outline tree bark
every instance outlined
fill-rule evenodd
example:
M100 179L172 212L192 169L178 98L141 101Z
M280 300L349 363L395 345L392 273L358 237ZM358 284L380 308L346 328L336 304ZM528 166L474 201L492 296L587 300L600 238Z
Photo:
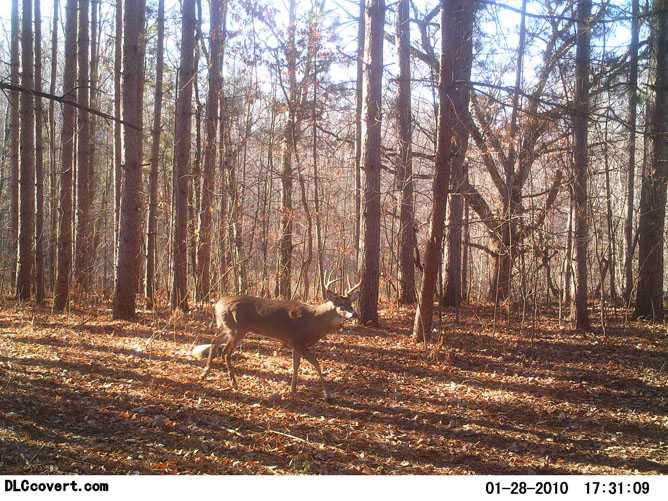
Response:
M33 95L24 91L20 98L21 127L20 136L20 151L21 159L19 169L19 214L18 255L16 285L16 297L21 300L28 300L31 296L33 281L34 255L33 241L34 243L35 179L34 123ZM26 89L33 89L34 83L34 64L32 0L22 0L21 59L22 63L21 74L21 86Z
M433 302L443 239L444 222L452 163L465 155L467 144L465 130L469 121L468 110L461 98L468 87L472 61L472 41L473 19L477 2L471 2L467 0L442 0L441 15L441 28L442 32L439 88L438 129L434 179L432 189L432 207L430 217L429 235L426 244L422 284L412 332L417 340L428 341L431 337Z
M89 284L91 248L92 235L90 227L90 213L91 197L89 192L90 178L90 118L88 113L78 113L78 125L76 179L76 208L74 272L74 282L81 291L87 289ZM79 75L78 80L77 99L79 106L89 107L89 63L90 57L89 42L89 8L90 0L79 0L78 58L78 67Z
M197 272L198 276L196 296L198 301L207 300L211 291L210 282L212 206L214 183L214 170L216 159L216 150L218 115L218 105L220 98L221 87L222 55L225 33L223 23L225 7L223 0L210 0L210 51L208 85L208 93L206 107L206 142L204 156L204 165L201 180L197 251Z
M378 306L380 265L380 224L381 208L380 203L381 145L382 94L384 24L385 23L385 0L367 0L365 17L366 21L365 80L365 127L366 135L364 145L363 166L365 175L364 192L364 240L361 271L361 284L359 300L360 321L364 324L378 325Z
M71 271L72 257L72 187L74 163L73 152L75 133L75 107L68 104L63 104L63 121L61 137L62 164L60 178L60 204L56 284L55 288L53 309L57 312L63 311L69 300L69 279ZM67 0L66 6L65 33L65 64L63 80L63 95L68 96L73 101L76 90L77 22L77 0Z
M362 122L363 100L364 74L364 60L366 32L366 22L365 18L366 0L359 0L359 15L358 26L356 82L355 147L355 214L354 239L355 259L356 269L360 268L360 249L361 227L361 195L362 189L361 180L363 143L362 142Z
M50 205L49 215L50 219L49 258L49 285L53 291L56 272L57 226L57 211L56 204L57 182L57 174L58 170L56 166L57 162L56 137L55 106L55 100L49 100L48 116L50 141L49 156L49 168L50 190L49 199ZM58 34L59 10L59 0L54 0L53 5L53 20L51 38L51 58L50 81L49 91L51 95L55 94L57 74Z
M41 98L37 98L35 105L35 129L36 133L35 156L35 174L36 178L35 195L36 199L35 212L35 299L38 304L43 304L45 295L44 270L44 162L43 130L44 112ZM42 89L41 17L40 0L34 0L35 55L35 90L41 93Z
M280 237L280 250L278 268L278 295L285 299L291 299L292 260L293 244L292 240L293 226L293 206L292 202L293 180L293 156L296 145L296 109L297 103L296 62L296 0L290 0L289 9L288 41L287 52L287 65L289 85L288 94L288 120L284 131L283 144L281 180L281 214Z
M17 266L17 257L19 214L19 167L20 145L20 97L18 92L10 91L9 95L10 165L9 185L10 203L8 244L10 256L9 263L11 284L15 285ZM20 67L19 52L19 19L18 0L12 0L11 20L10 77L11 85L19 86L19 71Z
M229 119L226 117L227 111L225 107L225 96L223 91L221 91L219 105L221 118L219 126L219 138L221 161L219 162L220 166L220 172L219 221L218 239L219 257L219 290L220 294L224 294L227 290L228 278L227 280L228 266L227 237L229 224L228 219L228 188L226 178L228 147L226 140L226 136L228 127L225 122Z
M634 251L633 232L635 196L635 168L637 108L638 60L639 30L639 0L632 0L632 18L629 69L629 94L628 111L629 135L629 156L627 170L627 179L626 190L627 194L625 223L624 227L625 247L624 274L625 274L624 299L625 306L630 303L633 287L633 261Z
M124 127L125 162L125 173L122 184L119 232L118 257L116 267L115 290L112 313L114 319L132 319L135 315L137 284L137 275L140 257L140 227L142 176L142 156L143 92L144 86L145 0L125 0L123 59L123 112L124 120L136 128Z
M170 300L172 309L188 310L187 285L187 239L188 199L190 167L192 98L193 86L193 80L195 76L194 59L195 31L195 0L184 0L182 7L182 24L178 98L177 102L176 117L175 160L173 182L175 212L173 254L173 263L174 269L171 296Z
M155 262L156 258L158 183L158 168L160 149L163 75L164 65L164 36L165 12L164 0L159 0L157 22L156 73L153 112L153 119L150 172L149 177L149 201L147 226L145 291L146 307L151 310L154 306L155 280Z
M123 130L120 122L116 121L114 125L114 208L113 234L114 264L116 266L118 255L118 243L119 235L121 183L123 176L123 149L122 134ZM114 115L119 119L122 115L122 60L123 50L122 46L123 36L123 0L116 0L115 23L114 67Z
M591 0L578 0L577 8L576 75L576 88L574 118L574 140L575 177L574 184L575 219L576 272L575 310L575 327L579 330L587 330L589 326L589 319L587 307L587 250L589 228L588 223L588 144L589 78L590 54L591 56L590 43L591 27L590 23L591 9Z
M652 128L653 152L651 161L643 178L640 205L639 238L639 260L640 266L636 300L635 315L661 322L664 318L663 289L664 261L663 257L666 208L666 189L668 182L668 0L655 0L655 15L654 36L656 56L655 101L651 124Z
M399 64L398 90L397 107L399 144L397 169L398 175L398 187L401 191L399 241L399 305L415 304L415 271L413 257L416 240L414 220L412 163L412 122L411 97L410 42L410 29L409 0L400 0L397 10L396 33Z

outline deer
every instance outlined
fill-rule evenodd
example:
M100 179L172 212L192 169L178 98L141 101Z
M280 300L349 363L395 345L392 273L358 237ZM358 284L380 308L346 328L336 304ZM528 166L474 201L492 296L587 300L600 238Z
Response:
M238 392L238 387L232 362L232 354L246 335L251 332L280 342L286 347L292 350L293 369L290 389L292 394L296 393L299 367L302 358L308 361L316 370L325 401L329 402L333 399L327 388L320 365L316 357L310 350L313 345L348 321L357 317L353 304L356 300L361 282L347 289L343 296L331 291L330 286L341 279L327 280L324 289L324 303L317 305L309 305L293 300L274 300L251 296L233 296L223 297L214 304L214 315L220 335L215 336L208 351L207 364L199 378L203 379L209 374L214 356L220 351L227 368L231 386Z

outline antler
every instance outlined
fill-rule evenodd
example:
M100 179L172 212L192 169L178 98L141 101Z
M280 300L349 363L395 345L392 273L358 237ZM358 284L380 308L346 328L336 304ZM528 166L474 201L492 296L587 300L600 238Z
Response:
M348 288L345 293L345 296L349 296L358 289L361 285L361 279L357 284L352 287L350 287L350 282L348 282Z
M327 271L325 271L324 278L325 279L325 283L324 287L327 291L329 289L331 285L341 280L341 278L338 278L330 280L331 273Z

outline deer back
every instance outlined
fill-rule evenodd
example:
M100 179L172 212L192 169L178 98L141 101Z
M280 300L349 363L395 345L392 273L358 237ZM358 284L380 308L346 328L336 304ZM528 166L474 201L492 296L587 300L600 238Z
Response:
M218 327L242 333L251 332L280 341L289 346L297 344L308 346L316 342L328 333L335 329L342 321L331 304L327 303L317 306L308 305L295 301L273 300L249 296L223 297L215 304L215 314Z

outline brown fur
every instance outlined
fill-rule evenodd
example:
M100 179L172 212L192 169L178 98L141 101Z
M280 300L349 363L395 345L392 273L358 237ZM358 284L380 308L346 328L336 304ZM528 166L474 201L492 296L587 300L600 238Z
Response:
M301 358L304 358L312 364L317 371L326 401L330 398L317 359L308 349L328 334L344 323L347 318L355 317L351 297L343 296L327 291L327 302L313 306L294 301L273 300L249 296L233 296L221 298L214 306L214 312L218 329L222 332L213 340L203 377L208 374L212 360L220 344L225 345L222 351L232 386L238 388L231 360L231 354L248 332L252 332L278 341L293 351L293 372L291 390L296 392L297 375Z

